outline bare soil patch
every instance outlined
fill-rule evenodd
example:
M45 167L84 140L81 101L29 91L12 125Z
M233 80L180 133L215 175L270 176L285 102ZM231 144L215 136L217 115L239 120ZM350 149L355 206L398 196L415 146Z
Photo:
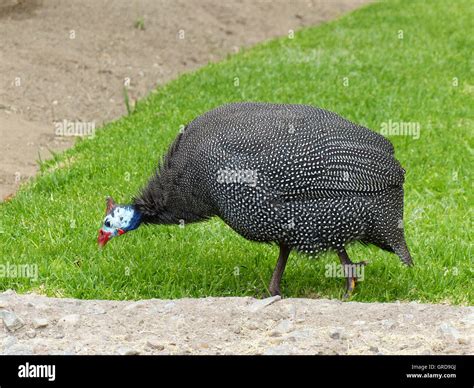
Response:
M249 46L273 37L287 35L289 31L327 21L370 1L366 0L301 0L283 1L227 0L223 2L212 0L120 0L111 2L91 0L68 1L60 0L0 0L0 137L0 200L17 189L19 183L35 174L38 150L60 150L73 144L72 138L56 139L54 122L80 122L93 123L98 127L125 114L126 110L123 98L124 83L129 82L128 90L132 102L183 72L195 69L211 61L217 61L244 46Z

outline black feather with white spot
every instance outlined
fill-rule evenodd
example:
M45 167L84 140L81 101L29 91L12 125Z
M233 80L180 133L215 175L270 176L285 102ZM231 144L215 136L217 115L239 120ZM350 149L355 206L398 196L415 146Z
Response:
M403 228L403 194L404 170L395 158L392 144L379 134L349 121L332 112L304 105L253 103L235 103L219 107L200 116L190 123L174 142L155 175L134 203L146 223L173 223L201 221L213 216L219 216L236 231L247 239L264 242L275 242L303 252L315 253L330 249L339 249L351 241L371 243L399 255L403 262L411 265L411 258L405 243Z

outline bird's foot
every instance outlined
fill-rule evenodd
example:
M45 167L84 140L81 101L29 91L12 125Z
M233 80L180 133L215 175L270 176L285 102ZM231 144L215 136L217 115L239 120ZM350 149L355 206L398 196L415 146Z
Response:
M345 300L350 299L355 288L357 278L353 277L350 277L346 278L346 291L344 295L344 298Z
M277 286L270 285L269 290L270 296L274 296L279 295L281 296L281 292L279 287Z
M344 299L348 299L351 297L354 290L357 282L364 277L363 271L364 271L363 267L369 263L366 261L362 261L357 263L345 264L344 267L344 272L346 276L346 291L344 295Z

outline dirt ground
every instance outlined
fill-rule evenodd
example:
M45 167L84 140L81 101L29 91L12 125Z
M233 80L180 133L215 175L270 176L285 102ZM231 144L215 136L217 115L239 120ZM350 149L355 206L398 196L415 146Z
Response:
M108 301L61 299L49 298L33 294L19 295L9 290L0 295L0 315L3 319L4 330L0 330L0 353L7 354L261 354L269 355L288 354L474 354L474 308L454 306L411 303L362 303L331 300L292 299L214 298L170 300Z
M76 1L54 0L0 0L0 200L14 192L20 183L35 174L39 153L42 159L50 155L49 149L54 151L61 150L73 144L73 137L57 135L55 123L85 123L98 127L125 114L123 90L125 83L132 102L144 96L158 86L176 77L181 73L220 59L244 46L248 46L278 36L286 35L293 30L327 21L370 1L366 0L227 0L223 1L209 0L84 0Z

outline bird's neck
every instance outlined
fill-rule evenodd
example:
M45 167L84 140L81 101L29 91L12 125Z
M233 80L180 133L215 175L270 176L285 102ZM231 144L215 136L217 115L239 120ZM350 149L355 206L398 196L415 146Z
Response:
M166 208L162 200L161 196L155 194L152 197L149 192L148 193L144 193L139 197L135 198L132 205L134 208L136 213L140 215L140 222L146 224L179 224L180 222L179 217L173 214L171 210Z
M177 224L197 222L205 220L213 216L215 212L206 195L200 193L197 195L189 189L191 179L186 172L181 175L176 173L170 165L170 156L168 155L157 172L149 181L147 185L143 188L138 196L133 199L133 206L142 214L142 223L159 224Z
M129 205L133 210L133 216L129 224L126 229L128 231L134 230L138 228L143 221L143 215L140 210L133 205Z
M186 197L184 193L175 193L168 191L162 191L156 186L151 188L153 189L148 188L142 192L140 196L135 198L132 205L141 216L141 222L147 224L177 224L198 222L209 218L214 215L202 205L196 205L191 199Z

